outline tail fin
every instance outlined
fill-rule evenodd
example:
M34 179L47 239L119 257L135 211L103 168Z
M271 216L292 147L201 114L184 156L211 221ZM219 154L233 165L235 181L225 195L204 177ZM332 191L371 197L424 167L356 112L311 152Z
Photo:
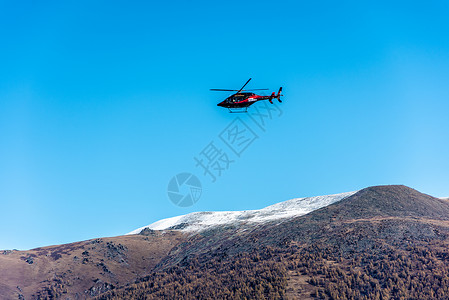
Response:
M276 97L280 103L281 102L283 101L279 98L284 95L281 94L282 90L282 87L280 87L277 95L276 96ZM274 92L273 93L274 95Z

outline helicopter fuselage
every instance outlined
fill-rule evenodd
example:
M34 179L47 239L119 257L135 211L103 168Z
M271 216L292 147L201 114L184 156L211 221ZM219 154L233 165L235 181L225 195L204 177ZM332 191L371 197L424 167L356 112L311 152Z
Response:
M219 106L229 108L238 108L247 107L261 100L270 100L274 97L272 96L264 96L258 95L254 93L244 92L246 93L237 93L230 96L223 101L217 104L217 106Z

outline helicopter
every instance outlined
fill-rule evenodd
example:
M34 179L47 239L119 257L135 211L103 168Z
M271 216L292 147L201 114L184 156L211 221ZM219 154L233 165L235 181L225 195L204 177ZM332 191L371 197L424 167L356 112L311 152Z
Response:
M264 100L268 100L272 105L273 103L272 99L276 99L280 102L282 102L280 98L282 96L282 87L280 87L278 93L272 92L271 96L264 96L255 94L249 91L264 90L269 90L267 89L258 89L244 90L244 87L250 82L252 78L249 78L247 82L239 90L225 89L209 89L212 91L236 91L236 93L231 95L221 102L216 105L221 107L228 108L230 113L241 112L247 112L248 107L252 105L258 101Z

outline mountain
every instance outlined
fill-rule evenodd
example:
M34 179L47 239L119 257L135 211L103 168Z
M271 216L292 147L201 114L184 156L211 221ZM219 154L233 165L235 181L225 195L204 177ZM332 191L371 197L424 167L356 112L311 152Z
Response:
M235 212L211 212L195 213L159 221L134 231L140 233L22 251L4 251L0 258L0 299L43 299L52 298L75 299L196 299L200 298L261 299L449 299L449 202L419 192L404 186L377 186L350 193L289 200L258 210Z
M449 205L447 201L430 196L404 186L378 186L364 189L304 215L286 219L264 222L252 227L241 229L240 223L230 222L223 226L213 226L192 235L184 242L173 248L155 269L155 273L133 284L104 293L99 299L112 299L116 297L127 299L139 298L144 295L149 299L168 298L210 298L287 299L449 299ZM163 287L152 286L153 282L163 283Z

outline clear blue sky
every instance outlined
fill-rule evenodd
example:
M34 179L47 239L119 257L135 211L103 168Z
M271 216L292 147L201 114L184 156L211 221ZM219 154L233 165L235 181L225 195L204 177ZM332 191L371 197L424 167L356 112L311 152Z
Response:
M291 198L344 192L382 184L404 184L436 196L449 196L449 5L447 1L374 1L370 5L357 1L143 1L131 3L126 1L0 1L0 249L22 249L122 234L160 219L195 211L256 209ZM238 88L250 77L254 78L249 87L275 89L284 86L283 115L270 121L265 132L257 131L259 137L213 184L203 176L193 160L236 116L215 105L228 94L210 92L208 88ZM193 207L183 208L173 205L166 195L167 184L173 175L185 171L196 173L203 183L203 196ZM250 124L249 116L241 114L239 118Z

